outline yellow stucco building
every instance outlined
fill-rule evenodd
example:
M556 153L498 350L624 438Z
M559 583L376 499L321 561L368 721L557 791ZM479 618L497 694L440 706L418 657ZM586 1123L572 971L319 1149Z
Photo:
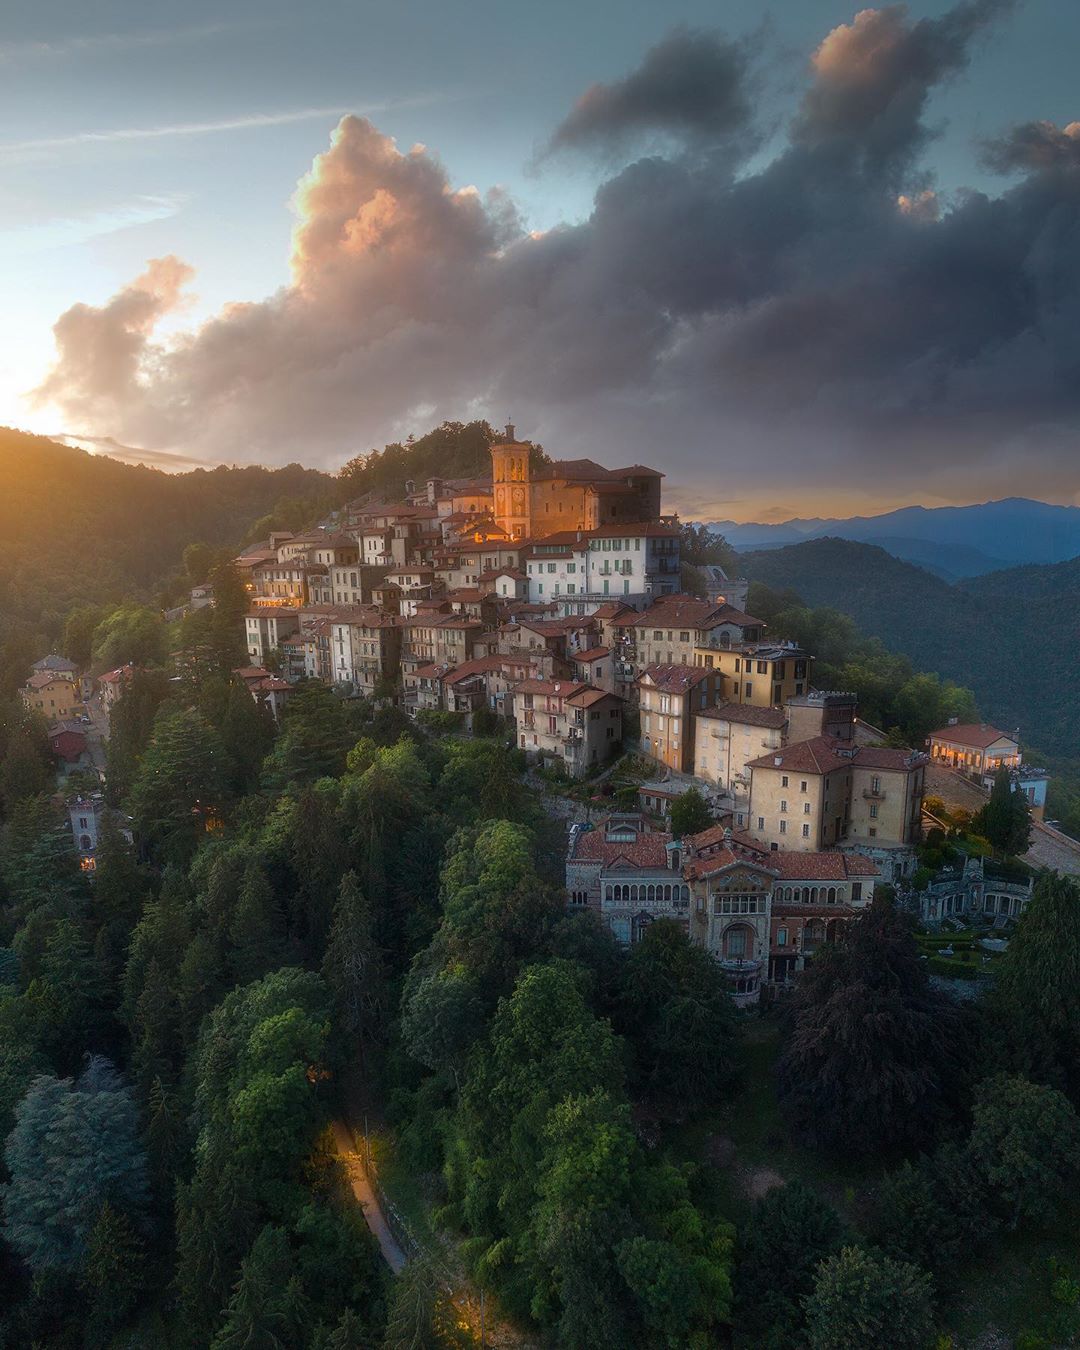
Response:
M510 539L542 538L562 530L585 530L616 523L647 523L660 519L662 472L638 464L610 470L589 459L536 462L531 443L516 440L513 425L507 425L503 440L491 447L494 520Z

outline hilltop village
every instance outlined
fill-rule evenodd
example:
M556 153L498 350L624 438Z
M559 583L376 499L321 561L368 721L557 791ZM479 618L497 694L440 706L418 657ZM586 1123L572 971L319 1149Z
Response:
M1022 1191L1052 1216L1080 1172L1080 1125L1061 1089L1077 1061L1075 1031L1059 1032L1078 926L1075 853L1044 865L1035 846L1080 849L1043 820L1047 774L1024 764L1017 737L982 722L968 690L911 723L843 687L852 668L737 571L723 539L666 512L658 470L551 458L507 429L498 442L475 447L468 480L426 476L258 517L243 551L194 542L159 605L72 612L59 655L19 651L1 775L0 872L11 897L0 979L0 1115L8 1114L6 1232L31 1271L80 1218L88 1169L70 1170L46 1098L92 1132L102 1054L121 1062L133 1086L109 1089L136 1160L122 1214L144 1214L142 1132L163 1218L151 1259L176 1272L161 1295L142 1277L114 1303L114 1264L64 1257L95 1274L94 1325L157 1317L148 1344L255 1343L264 1306L299 1346L357 1345L351 1304L380 1320L375 1242L397 1278L385 1321L405 1332L371 1344L414 1346L417 1313L480 1333L435 1344L532 1344L530 1329L556 1327L554 1343L592 1350L596 1307L616 1328L610 1347L765 1342L798 1344L809 1296L831 1289L832 1261L871 1263L860 1288L879 1288L878 1251L896 1252L915 1292L882 1293L881 1335L815 1342L922 1350L932 1315L951 1318L957 1251L976 1256L959 1289L1012 1249L993 1223L1016 1207L1001 1181L989 1120L1018 1126L1036 1157L1062 1157ZM12 1315L45 1329L83 1310L46 1302L27 1281ZM607 1151L618 1168L596 1223L593 1191L577 1183ZM546 1244L555 1208L589 1238L552 1257ZM453 1259L438 1309L417 1279L446 1251ZM324 1273L364 1257L368 1274L328 1295ZM575 1273L549 1307L531 1299L555 1268ZM778 1310L757 1294L790 1269L793 1291ZM487 1263L513 1232L523 1245L505 1267ZM104 1210L87 1248L111 1242L112 1214ZM1062 1253L1072 1253L1073 1211L1061 1207ZM1052 1082L1018 1077L1037 1054ZM891 1171L893 1159L931 1148L935 1155ZM487 1321L457 1317L488 1295ZM826 1197L851 1191L842 1222ZM849 1249L846 1223L875 1246ZM161 1322L195 1329L171 1342Z
M624 945L635 943L655 918L675 918L723 964L738 1004L757 1002L763 988L783 986L870 900L880 880L904 889L918 869L928 766L943 762L988 785L1003 762L1039 815L1046 775L1025 775L1015 740L987 727L943 727L924 749L886 745L880 732L860 720L854 695L814 687L812 653L769 637L766 624L746 611L748 582L706 567L707 595L682 593L679 522L663 512L660 471L639 464L609 469L589 459L550 461L508 428L491 450L491 477L409 483L403 500L357 499L302 533L275 532L235 558L249 601L243 623L248 663L235 674L276 719L300 681L320 681L342 693L398 703L411 717L456 731L508 729L531 766L567 780L598 780L626 750L644 767L633 800L573 822L566 863L568 905L593 910ZM71 762L84 758L90 696L73 663L51 656L38 663L22 693L27 707L46 716L53 753ZM926 922L975 911L1002 923L1017 916L1030 893L1030 881L989 883L975 866L924 891L918 902ZM672 805L691 788L701 792L709 827L675 833L669 819ZM132 673L123 667L99 678L101 705L106 714ZM84 799L72 804L72 825L88 866L93 854ZM213 604L212 589L193 590L192 607Z

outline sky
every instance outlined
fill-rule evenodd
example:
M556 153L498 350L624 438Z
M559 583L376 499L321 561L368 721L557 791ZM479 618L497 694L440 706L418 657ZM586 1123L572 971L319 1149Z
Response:
M654 0L520 5L488 0L292 5L267 0L175 6L48 0L0 16L0 423L146 448L161 463L304 463L334 469L352 455L449 419L510 421L555 456L653 464L667 473L666 501L689 516L771 520L1023 495L1080 503L1080 100L1074 80L1080 9L1072 0L961 0L859 9L835 0L731 0L658 6Z

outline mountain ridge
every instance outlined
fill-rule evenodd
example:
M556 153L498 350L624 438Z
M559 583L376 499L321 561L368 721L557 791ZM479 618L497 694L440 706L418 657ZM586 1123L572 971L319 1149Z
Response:
M909 506L876 515L841 518L795 518L779 523L720 521L710 522L738 552L779 548L817 538L832 537L879 545L897 557L961 578L1031 564L1053 564L1080 556L1080 507L1054 504L1018 497L961 506Z
M890 649L907 655L917 668L934 671L973 690L985 717L1008 730L1019 725L1026 740L1048 754L1080 755L1080 691L1074 675L1080 640L1080 559L1000 570L952 584L925 569L899 559L878 546L850 540L824 538L742 555L746 575L773 588L794 590L809 607L830 607L850 615L864 633L878 638Z

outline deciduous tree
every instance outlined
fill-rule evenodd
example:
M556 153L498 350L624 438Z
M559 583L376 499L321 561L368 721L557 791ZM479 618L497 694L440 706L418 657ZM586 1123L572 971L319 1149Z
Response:
M872 1255L856 1246L850 1246L825 1259L819 1267L813 1292L805 1303L807 1331L810 1350L921 1350L926 1350L931 1343L933 1324L930 1278L915 1266Z

